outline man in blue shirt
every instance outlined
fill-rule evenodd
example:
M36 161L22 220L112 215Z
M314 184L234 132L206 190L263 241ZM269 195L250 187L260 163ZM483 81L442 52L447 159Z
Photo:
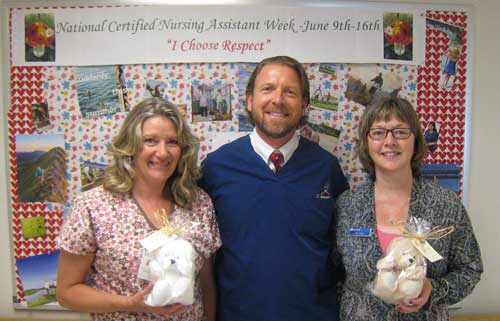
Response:
M304 122L310 94L308 78L302 65L294 59L286 56L279 56L262 60L250 76L246 91L248 114L255 127L252 133L222 147L209 155L202 165L203 175L201 185L211 196L215 206L223 244L217 255L215 268L218 291L217 321L337 321L336 277L332 255L334 245L332 228L335 199L348 185L336 158L316 144L298 136L297 130Z

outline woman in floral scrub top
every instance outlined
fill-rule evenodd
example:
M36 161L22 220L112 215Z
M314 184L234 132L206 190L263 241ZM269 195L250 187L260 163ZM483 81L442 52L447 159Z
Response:
M95 188L82 194L73 200L71 211L62 227L59 239L60 257L57 282L57 297L60 304L74 310L90 312L93 320L111 321L124 320L214 320L216 291L213 277L212 256L221 244L211 199L195 185L200 173L197 164L198 141L191 133L175 106L159 98L149 98L137 105L127 116L118 134L113 140L111 149L112 161L106 172L103 186ZM196 260L195 301L193 305L185 306L178 304L162 307L147 306L143 301L154 285L137 277L143 248L138 242L163 225L153 213L161 209L166 209L170 219L179 218L187 222L195 222L183 237L190 242L198 254Z

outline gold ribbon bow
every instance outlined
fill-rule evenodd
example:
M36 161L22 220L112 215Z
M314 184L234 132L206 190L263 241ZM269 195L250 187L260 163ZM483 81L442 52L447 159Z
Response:
M162 210L155 211L153 214L162 227L158 230L169 236L181 236L182 232L187 228L187 224L171 224L167 213L165 209L160 209Z
M420 241L432 240L436 240L444 237L454 232L455 230L455 226L448 226L450 227L442 228L436 227L429 231L422 234L419 234L411 232L405 229L402 230L402 236L416 239Z

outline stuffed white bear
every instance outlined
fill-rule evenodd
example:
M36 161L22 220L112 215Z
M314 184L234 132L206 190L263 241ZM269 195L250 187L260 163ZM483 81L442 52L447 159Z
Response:
M191 244L184 239L172 237L167 240L163 245L151 253L153 258L147 263L151 279L154 283L153 289L146 297L146 304L152 306L163 306L175 303L180 303L186 305L190 305L194 303L195 260L196 253Z
M391 241L387 249L387 255L377 262L378 273L372 288L373 293L387 303L392 304L408 304L409 300L418 297L422 290L426 269L425 260L423 256L417 249L412 242L410 238L402 237L397 237Z

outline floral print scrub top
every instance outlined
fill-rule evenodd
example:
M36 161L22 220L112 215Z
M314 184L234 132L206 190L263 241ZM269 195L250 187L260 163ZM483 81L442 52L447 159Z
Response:
M148 282L137 278L142 252L142 247L139 241L156 229L143 213L139 206L130 194L113 193L105 190L100 186L81 194L73 202L70 213L63 223L58 242L59 248L74 254L95 254L88 281L91 286L101 291L123 295L132 295L140 291L147 286ZM204 261L212 255L221 245L219 232L214 213L213 205L208 195L198 188L190 211L176 206L169 216L170 219L180 218L188 222L193 222L198 224L190 224L191 228L184 236L192 245L198 254L196 261L196 274L202 268ZM199 279L195 280L195 303L187 308L184 312L172 317L168 317L152 313L136 313L124 312L102 313L91 313L92 320L107 321L129 320L198 321L203 319L203 307Z

